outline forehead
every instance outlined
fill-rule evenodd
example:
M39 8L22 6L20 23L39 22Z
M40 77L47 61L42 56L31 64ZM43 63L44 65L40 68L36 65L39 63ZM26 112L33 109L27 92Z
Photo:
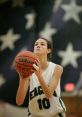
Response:
M43 43L47 44L47 41L43 39L39 38L35 43Z

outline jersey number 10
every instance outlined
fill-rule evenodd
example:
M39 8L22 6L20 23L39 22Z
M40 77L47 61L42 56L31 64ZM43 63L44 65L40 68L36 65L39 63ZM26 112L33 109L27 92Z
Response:
M39 109L46 109L50 108L50 103L48 99L44 98L43 99L39 99L37 100L39 107Z

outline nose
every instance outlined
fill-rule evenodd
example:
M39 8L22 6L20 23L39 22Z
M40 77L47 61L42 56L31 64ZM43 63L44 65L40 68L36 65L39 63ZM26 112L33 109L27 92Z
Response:
M37 48L40 48L40 44L39 45L38 43Z

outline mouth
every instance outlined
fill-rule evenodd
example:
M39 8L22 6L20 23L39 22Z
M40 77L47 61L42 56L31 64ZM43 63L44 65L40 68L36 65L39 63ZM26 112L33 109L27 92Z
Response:
M40 49L36 49L36 51L40 51Z
M36 49L35 52L37 54L41 53L40 52L40 49Z
M34 53L40 53L42 51L38 48L34 50Z

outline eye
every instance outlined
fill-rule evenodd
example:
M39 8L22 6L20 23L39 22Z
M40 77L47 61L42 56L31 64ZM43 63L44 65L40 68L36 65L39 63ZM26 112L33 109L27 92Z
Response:
M40 45L45 45L43 43Z
M45 43L41 43L42 46L45 46Z
M38 44L39 43L35 43L34 46L37 46Z

